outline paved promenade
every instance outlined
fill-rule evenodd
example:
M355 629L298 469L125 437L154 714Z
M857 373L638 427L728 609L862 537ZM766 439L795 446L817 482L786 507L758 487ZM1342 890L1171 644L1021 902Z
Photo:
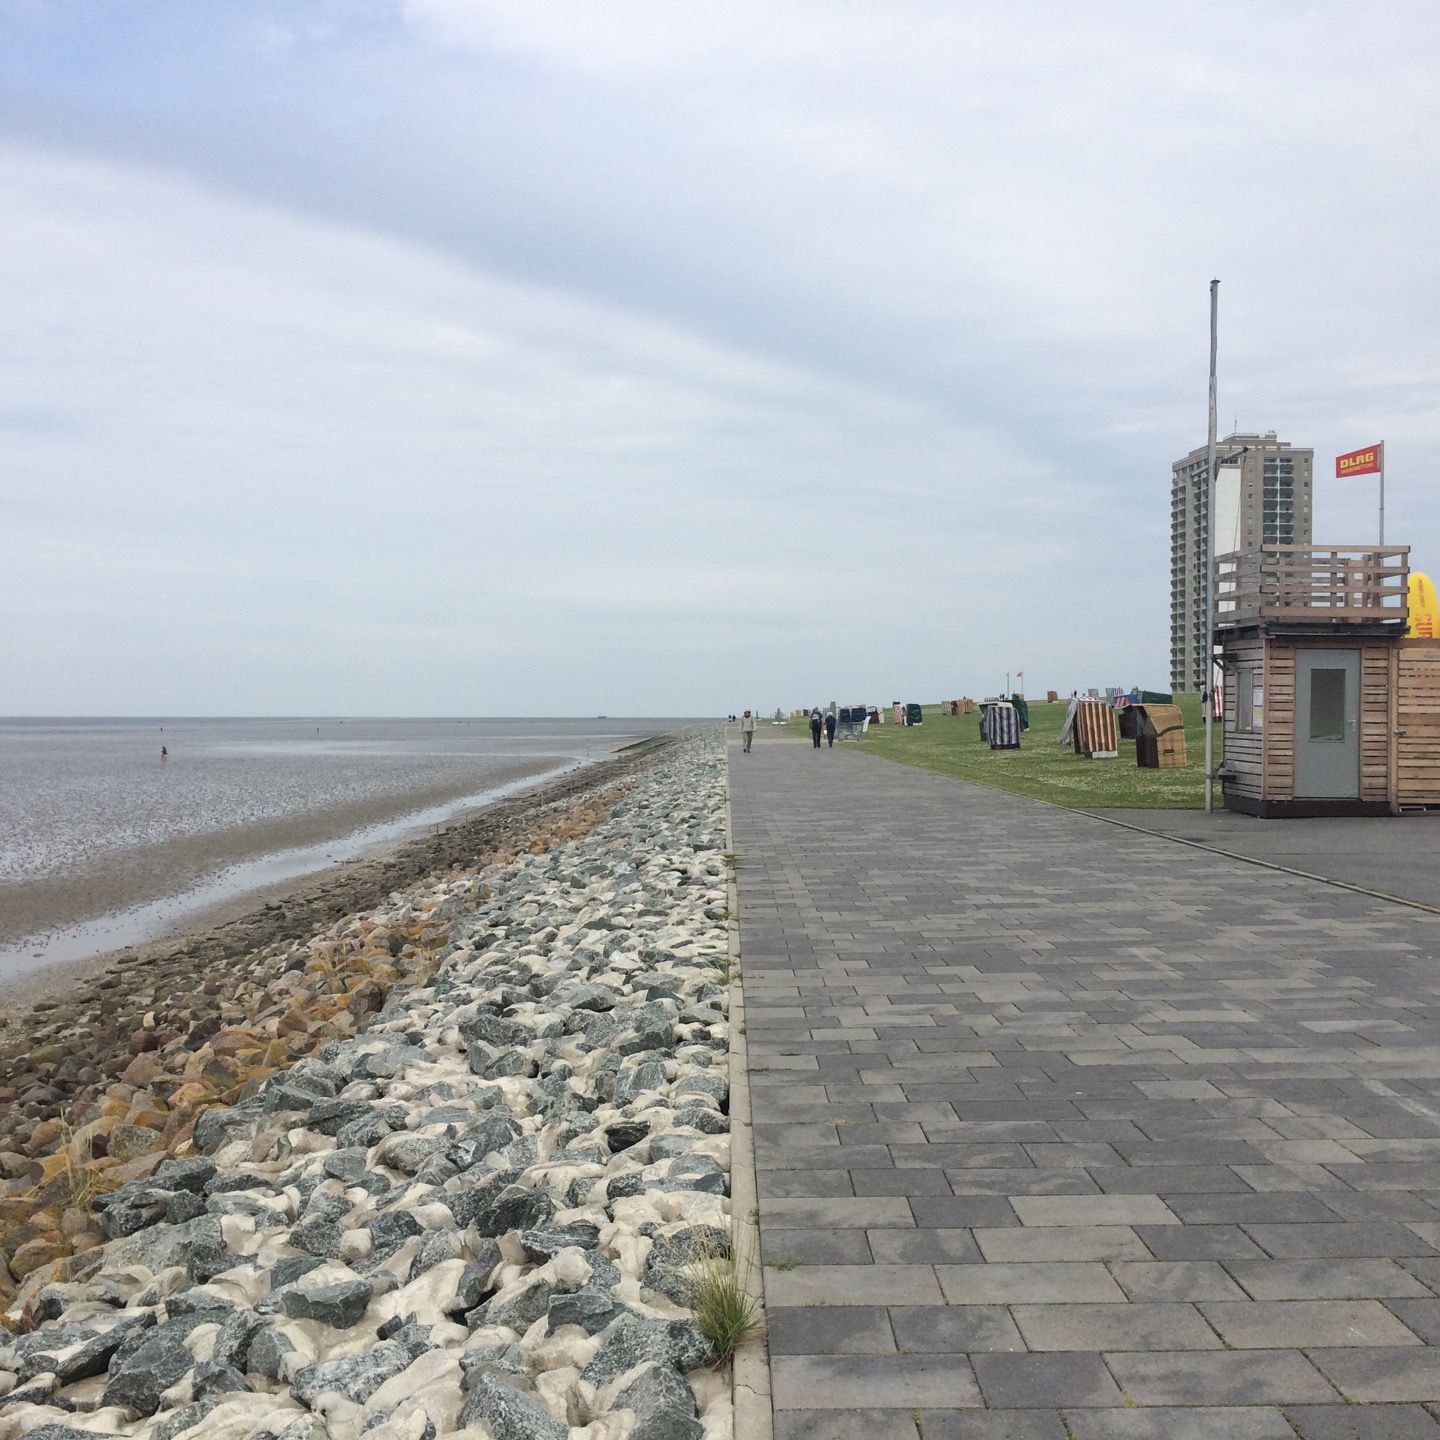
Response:
M977 1440L1350 1440L1440 1437L1440 1226L1440 916L1231 860L931 773L761 733L751 756L731 749L732 804L777 1440Z

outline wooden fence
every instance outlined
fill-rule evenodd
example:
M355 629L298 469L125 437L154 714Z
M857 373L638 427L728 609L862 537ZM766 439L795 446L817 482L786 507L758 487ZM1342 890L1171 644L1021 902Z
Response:
M1266 545L1259 550L1234 552L1216 557L1216 624L1222 627L1265 619L1309 622L1328 621L1393 623L1402 629L1407 617L1408 546L1383 547Z

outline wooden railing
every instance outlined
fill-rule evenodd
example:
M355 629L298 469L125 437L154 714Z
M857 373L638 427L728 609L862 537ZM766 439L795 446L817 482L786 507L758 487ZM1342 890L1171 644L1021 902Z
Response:
M1216 557L1216 624L1222 627L1265 618L1306 622L1391 623L1403 628L1407 617L1408 546L1379 547L1267 545L1258 550L1234 552Z

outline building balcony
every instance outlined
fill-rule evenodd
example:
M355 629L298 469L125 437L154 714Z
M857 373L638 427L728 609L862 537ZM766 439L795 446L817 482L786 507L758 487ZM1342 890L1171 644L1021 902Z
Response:
M1367 626L1384 631L1404 628L1407 618L1408 547L1336 547L1266 543L1258 550L1236 552L1216 557L1217 629L1265 622L1302 626Z

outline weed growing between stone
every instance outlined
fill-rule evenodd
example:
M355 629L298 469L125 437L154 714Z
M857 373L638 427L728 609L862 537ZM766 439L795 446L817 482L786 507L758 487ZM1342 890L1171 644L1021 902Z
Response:
M762 1323L754 1300L747 1290L751 1264L740 1265L732 1252L712 1248L703 1253L696 1264L691 1303L696 1326L711 1346L712 1358L717 1366L729 1360L739 1346L759 1333Z

